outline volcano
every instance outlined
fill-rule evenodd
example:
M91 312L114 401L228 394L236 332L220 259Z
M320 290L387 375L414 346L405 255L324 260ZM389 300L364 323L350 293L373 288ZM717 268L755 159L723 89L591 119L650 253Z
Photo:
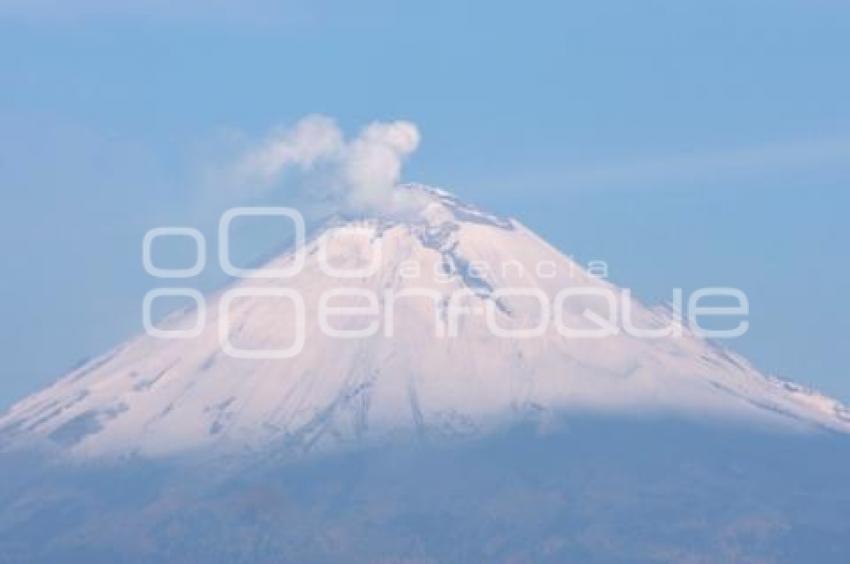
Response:
M685 325L676 308L646 306L558 251L516 220L495 216L434 187L400 186L412 205L392 213L328 220L304 241L262 265L267 272L290 271L285 276L245 277L157 324L161 335L141 335L82 365L49 387L15 404L0 420L0 445L9 469L35 456L31 474L10 470L0 522L0 546L29 560L101 560L232 561L414 561L483 559L528 561L719 560L753 556L782 560L798 547L788 532L803 529L826 562L848 554L846 513L835 523L850 494L840 478L847 462L850 413L839 401L759 371L743 358ZM665 537L664 522L691 518L686 533ZM812 496L815 518L791 508L800 495ZM817 477L794 465L820 457L825 461ZM622 310L612 319L607 295L617 296ZM643 338L624 325L624 310L631 324L653 334ZM642 535L623 533L623 527L645 527ZM535 464L533 469L517 467L516 456ZM419 447L439 453L422 462ZM716 497L729 500L728 510L716 507Z
M41 442L80 455L166 455L201 449L225 451L273 449L300 454L410 438L473 437L520 421L539 420L563 411L643 413L668 413L803 428L850 429L849 413L840 403L803 387L761 374L744 359L682 327L678 336L642 338L623 332L598 336L563 336L545 320L544 304L556 303L559 290L580 288L569 301L561 300L561 326L592 331L589 313L608 318L607 304L593 292L621 295L616 287L586 271L515 220L495 217L434 188L405 186L419 206L399 218L383 217L331 222L297 249L291 249L263 265L267 271L284 270L300 262L297 274L283 278L246 278L234 284L222 320L222 292L210 297L203 327L193 339L140 336L75 370L49 388L15 405L0 421L0 437L13 444ZM648 309L632 298L628 305L633 326L657 330L681 322L662 308ZM198 311L194 308L172 315L161 329L171 331L197 324ZM354 308L334 323L319 307L324 295L326 308ZM297 317L292 294L296 293L304 311ZM300 351L285 354L300 340Z

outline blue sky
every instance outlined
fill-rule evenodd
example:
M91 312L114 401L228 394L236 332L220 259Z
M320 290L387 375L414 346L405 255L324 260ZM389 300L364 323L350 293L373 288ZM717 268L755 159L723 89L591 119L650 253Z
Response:
M843 353L850 332L847 258L850 163L850 5L839 1L595 2L545 2L498 6L491 2L312 2L184 3L181 8L150 0L128 7L97 0L76 2L0 0L0 175L5 211L0 231L5 250L0 285L2 300L0 406L53 380L78 360L98 353L141 330L140 300L152 283L141 269L140 245L145 230L163 224L213 225L222 200L201 180L210 163L227 154L234 139L254 139L313 112L331 115L350 133L372 120L409 119L419 125L423 142L406 169L404 178L442 186L491 210L515 216L577 259L606 259L613 280L651 301L664 299L674 286L732 285L747 291L751 302L751 331L731 345L765 370L809 384L850 402L850 385Z

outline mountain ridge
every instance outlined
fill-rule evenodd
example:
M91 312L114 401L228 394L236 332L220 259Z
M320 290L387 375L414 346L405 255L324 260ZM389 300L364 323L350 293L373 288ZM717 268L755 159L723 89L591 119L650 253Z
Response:
M305 266L291 279L242 279L206 297L208 313L198 338L183 340L163 340L142 334L73 371L50 387L17 403L0 419L0 440L8 449L40 444L79 456L163 456L208 449L255 454L273 446L296 455L357 447L371 442L406 441L413 437L446 440L484 436L497 428L530 421L543 427L562 412L667 413L799 430L826 429L839 432L850 431L850 412L839 402L798 385L761 374L743 358L686 330L680 339L641 340L626 334L595 340L567 339L550 329L533 339L495 337L486 322L489 314L514 331L524 330L536 312L509 289L552 297L563 288L619 289L610 283L593 276L517 221L492 215L443 191L414 184L400 189L406 201L400 212L377 218L333 218L307 240L303 248L287 251L267 262L266 268L289 268L302 259ZM374 293L383 312L393 303L393 336L380 332L355 340L333 339L322 333L316 318L322 296L339 288ZM305 302L304 351L284 360L233 358L223 353L219 319L223 297L233 289L262 296L232 301L227 341L239 350L265 349L298 340L297 331L285 324L294 312L264 299L281 289L296 290ZM325 274L319 257L340 267L362 269L380 245L379 262L373 274L335 279ZM642 327L663 327L669 317L632 300L634 320ZM573 323L584 323L586 311L601 311L598 303L585 298L562 313ZM460 295L456 337L441 337L434 332L449 321L455 293ZM161 325L172 330L189 324L195 312L187 311L167 318ZM419 295L391 302L387 296L415 292L438 294L439 299L412 303ZM512 264L514 269L472 269L473 264ZM539 275L540 263L556 265L552 278ZM349 318L342 329L352 331L363 328ZM419 265L418 277L403 275L412 265Z

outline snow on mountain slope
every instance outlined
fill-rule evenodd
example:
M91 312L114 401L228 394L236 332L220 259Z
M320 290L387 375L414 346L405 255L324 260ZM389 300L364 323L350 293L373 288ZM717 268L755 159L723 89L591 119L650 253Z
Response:
M305 265L292 279L245 279L207 298L207 317L200 336L183 340L140 336L75 370L46 389L17 403L0 420L0 439L5 448L41 444L79 455L166 455L206 449L249 453L273 446L283 452L302 453L357 445L367 441L403 440L412 435L428 438L475 436L517 421L546 421L551 414L572 410L608 413L668 413L802 429L850 430L850 413L838 402L790 383L762 375L745 360L684 330L683 337L637 338L623 332L603 339L566 338L549 325L542 335L530 338L496 336L488 324L487 310L503 329L532 328L541 317L533 297L505 294L507 288L520 288L552 298L563 288L588 287L617 290L608 282L595 278L516 221L489 215L439 190L413 185L405 187L423 206L403 218L376 218L334 223L299 250ZM237 359L221 350L218 309L225 290L294 288L304 297L304 351L289 359ZM284 299L262 296L234 299L230 305L230 338L234 345L246 349L283 348L296 341L293 304ZM374 312L330 320L335 329L379 328L373 335L349 340L328 336L319 323L319 296L342 286L377 295ZM327 276L319 267L322 252L335 267L357 268L367 265L379 246L381 261L370 275L343 279ZM599 298L571 299L563 308L565 325L587 326L584 310L603 312ZM661 327L669 323L669 314L632 302L634 326ZM173 314L161 325L165 328L192 326L197 314L193 310ZM268 268L288 267L297 258L292 250L270 261ZM358 298L337 296L334 306L365 306L367 298ZM457 318L457 335L438 336L439 328Z

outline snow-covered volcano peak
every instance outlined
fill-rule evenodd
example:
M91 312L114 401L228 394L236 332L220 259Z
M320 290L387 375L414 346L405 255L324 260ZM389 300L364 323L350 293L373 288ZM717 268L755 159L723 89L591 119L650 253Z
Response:
M365 211L341 214L332 217L327 224L336 227L345 223L358 221L380 225L384 227L399 224L413 225L421 228L434 227L449 223L468 222L484 224L504 229L512 229L515 225L510 219L491 214L472 204L465 202L446 190L418 183L406 183L396 187L389 202L379 207L372 207Z
M405 210L330 223L301 248L288 251L266 263L267 272L286 274L240 280L204 299L204 315L193 309L177 313L161 324L163 331L199 327L192 337L170 338L142 335L75 370L50 387L16 404L0 420L0 441L8 446L42 444L80 455L125 454L163 455L198 450L297 453L361 445L368 442L479 436L519 421L545 424L564 412L623 413L663 413L793 428L850 430L849 411L833 399L760 373L745 360L685 330L666 336L663 329L679 322L629 298L629 320L634 326L658 330L662 336L643 338L621 330L599 339L566 336L560 327L585 328L590 318L604 316L605 303L588 296L558 300L565 290L619 291L617 287L592 275L516 221L491 215L439 189L407 184L397 190L411 205Z
M505 229L513 229L513 223L508 219L491 214L471 204L465 202L445 190L420 184L406 184L399 187L400 190L414 194L416 198L425 203L420 212L420 216L426 219L429 223L450 220L479 223Z

